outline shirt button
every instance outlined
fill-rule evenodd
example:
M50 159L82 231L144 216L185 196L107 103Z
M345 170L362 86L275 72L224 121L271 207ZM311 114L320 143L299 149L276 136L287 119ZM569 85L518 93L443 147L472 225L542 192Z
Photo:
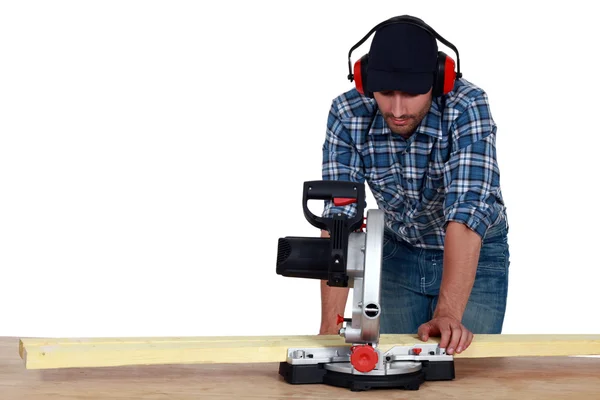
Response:
M409 183L413 183L413 179L410 178L406 181Z

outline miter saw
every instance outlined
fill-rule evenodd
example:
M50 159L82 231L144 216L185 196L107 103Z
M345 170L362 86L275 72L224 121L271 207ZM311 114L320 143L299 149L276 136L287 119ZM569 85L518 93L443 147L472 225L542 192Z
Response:
M364 184L342 181L321 181L304 181L303 208L305 217L313 226L329 232L330 238L289 236L279 239L276 272L281 276L325 280L331 287L346 287L353 288L352 317L348 318L338 315L337 322L344 324L339 332L347 345L328 347L288 348L287 360L280 363L279 372L289 384L307 384L322 383L358 391L374 388L399 388L416 391L424 381L451 380L455 378L453 357L435 343L426 343L415 341L415 345L395 346L385 351L379 348L380 317L384 311L380 305L380 280L385 222L383 211L376 209L367 210L366 219L363 215L366 203ZM308 200L331 200L335 206L355 205L356 212L351 216L340 214L327 218L315 216L308 207Z

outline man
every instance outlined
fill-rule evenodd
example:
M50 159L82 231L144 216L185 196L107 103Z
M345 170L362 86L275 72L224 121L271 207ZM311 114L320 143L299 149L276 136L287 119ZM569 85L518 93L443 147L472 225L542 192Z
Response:
M334 99L328 117L326 136L323 147L323 179L367 182L380 208L385 211L386 229L384 239L381 284L381 333L418 333L423 342L432 336L441 336L440 345L447 348L448 354L461 353L470 345L475 333L501 333L506 306L509 262L507 217L501 190L495 144L496 125L492 118L487 96L483 90L459 76L444 94L436 93L437 39L423 27L407 23L393 23L376 30L368 56L363 96L355 87ZM344 313L348 292L348 288L331 288L323 280L321 284L322 304L321 334L337 334L340 328L335 317ZM334 213L354 214L355 205L335 206L326 201L323 216L330 216Z

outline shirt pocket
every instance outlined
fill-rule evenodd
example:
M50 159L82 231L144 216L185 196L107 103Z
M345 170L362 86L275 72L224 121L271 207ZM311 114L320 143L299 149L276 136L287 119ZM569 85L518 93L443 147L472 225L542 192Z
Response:
M404 195L402 187L398 183L396 177L392 174L387 174L382 176L368 178L368 183L373 193L373 195L378 204L388 209L394 209L400 206L403 202Z
M422 192L422 204L424 209L432 209L438 207L440 202L444 197L445 190L444 183L444 178L443 173L429 170L425 175L423 183Z

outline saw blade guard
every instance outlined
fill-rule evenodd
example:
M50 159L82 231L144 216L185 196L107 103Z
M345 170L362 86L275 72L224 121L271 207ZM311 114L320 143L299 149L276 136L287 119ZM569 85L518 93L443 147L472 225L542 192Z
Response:
M377 344L379 339L381 310L380 301L380 291L381 269L383 250L383 243L385 223L383 211L376 209L367 210L366 227L366 232L354 232L349 236L348 257L348 274L350 278L350 285L353 289L352 298L352 317L341 330L340 334L345 337L347 343L360 344Z

